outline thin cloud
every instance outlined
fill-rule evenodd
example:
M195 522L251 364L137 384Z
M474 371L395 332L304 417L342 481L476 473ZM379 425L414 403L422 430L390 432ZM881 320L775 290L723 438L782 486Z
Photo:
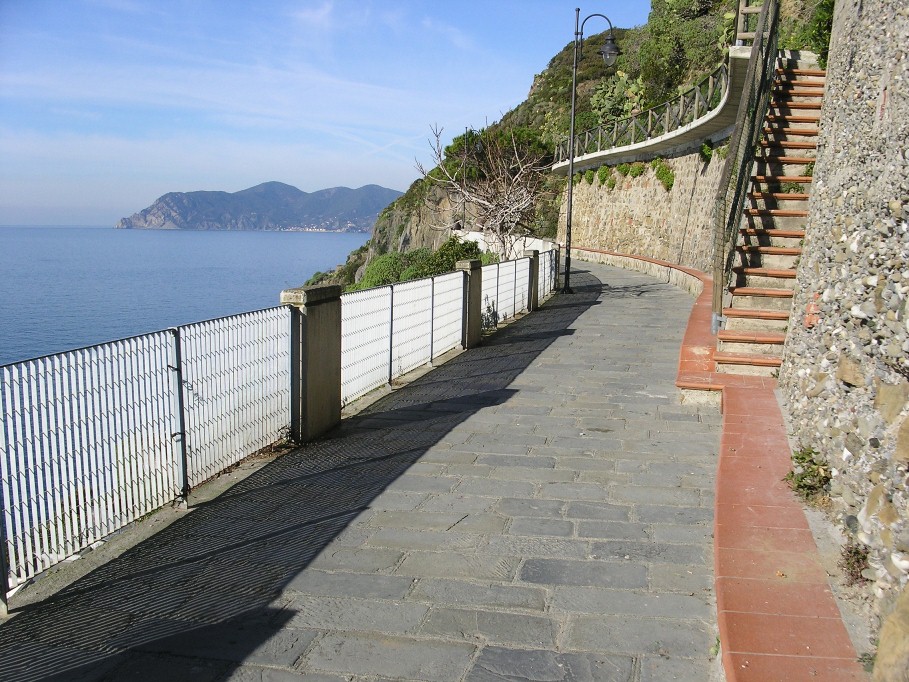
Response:
M443 37L453 46L459 50L472 51L476 49L475 43L466 33L455 27L435 20L430 18L424 18L421 23L423 29Z

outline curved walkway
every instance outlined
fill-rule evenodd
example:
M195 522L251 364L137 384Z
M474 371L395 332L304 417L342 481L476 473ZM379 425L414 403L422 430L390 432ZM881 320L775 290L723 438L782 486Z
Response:
M712 407L680 406L675 385L679 347L693 301L690 296L650 276L587 263L571 278L577 293L558 297L469 351L373 404L318 443L295 450L45 602L21 609L0 628L2 679L119 680L504 680L707 680L715 670L716 610L713 593L713 491L721 420Z

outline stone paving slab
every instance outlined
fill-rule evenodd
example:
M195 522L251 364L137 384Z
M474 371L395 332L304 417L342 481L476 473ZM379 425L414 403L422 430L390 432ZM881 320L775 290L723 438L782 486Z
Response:
M42 603L22 609L0 627L0 678L12 680L193 680L355 682L390 680L708 680L715 668L710 659L716 633L712 565L713 486L720 421L709 407L680 405L674 384L678 351L692 301L689 295L645 275L587 264L573 274L574 294L555 296L543 308L488 337L482 347L466 352L362 410L325 438L278 459L214 500L196 506L179 521Z

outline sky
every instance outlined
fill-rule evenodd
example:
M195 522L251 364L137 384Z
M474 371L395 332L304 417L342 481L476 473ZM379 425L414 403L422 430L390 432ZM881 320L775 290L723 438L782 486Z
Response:
M468 127L479 128L498 119L526 98L534 77L574 36L575 0L13 0L0 0L0 224L112 225L171 191L218 190L233 192L275 179L309 192L330 187L375 184L403 191L417 178L416 161L429 163L432 126L441 126L446 141ZM588 2L579 15L605 14L617 28L646 23L650 0L624 0L620 2ZM608 29L606 21L594 16L585 25L585 36Z

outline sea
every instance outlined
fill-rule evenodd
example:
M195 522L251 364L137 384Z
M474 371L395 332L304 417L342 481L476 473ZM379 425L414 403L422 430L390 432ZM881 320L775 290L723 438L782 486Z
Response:
M317 271L327 271L346 261L347 254L367 242L369 234L308 232L133 230L93 227L0 226L0 365L7 364L185 324L279 305L280 290L300 286Z

